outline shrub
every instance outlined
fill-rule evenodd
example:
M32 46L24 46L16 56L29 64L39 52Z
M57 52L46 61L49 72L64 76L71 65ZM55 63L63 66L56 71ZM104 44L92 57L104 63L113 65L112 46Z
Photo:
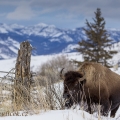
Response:
M37 84L36 85L39 86L40 89L39 89L40 91L42 90L42 92L40 92L40 94L42 94L42 96L44 98L44 100L43 99L41 103L44 105L42 107L44 106L45 107L45 109L52 109L53 110L53 109L63 109L64 108L64 100L62 96L63 95L63 82L59 75L60 74L60 71L62 68L65 68L65 72L67 72L68 70L75 70L76 67L75 67L74 63L71 63L67 57L67 56L63 56L62 54L61 56L53 57L53 59L49 61L48 61L40 66L40 67L37 72L36 80L35 81L37 81ZM38 99L41 101L41 97L39 98ZM38 94L39 94L39 91L38 91ZM38 96L41 96L41 95L38 95Z

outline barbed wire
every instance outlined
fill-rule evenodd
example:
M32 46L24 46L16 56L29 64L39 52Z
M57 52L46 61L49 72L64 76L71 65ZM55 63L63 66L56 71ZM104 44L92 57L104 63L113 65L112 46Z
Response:
M14 68L11 69L11 70L7 72L8 71L0 71L0 73L5 73L7 74L2 77L0 77L1 81L2 83L3 81L4 80L8 80L13 81L15 78L15 76L12 76L14 74L15 75L15 72L12 72L16 69Z

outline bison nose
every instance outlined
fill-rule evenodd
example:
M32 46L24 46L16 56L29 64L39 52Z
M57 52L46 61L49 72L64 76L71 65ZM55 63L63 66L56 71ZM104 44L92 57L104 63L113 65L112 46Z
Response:
M67 99L68 98L71 96L67 93L65 93L64 95L63 93L63 98Z

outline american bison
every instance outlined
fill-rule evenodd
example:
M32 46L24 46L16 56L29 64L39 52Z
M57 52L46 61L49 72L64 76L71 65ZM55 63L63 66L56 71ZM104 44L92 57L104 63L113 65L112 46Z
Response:
M60 76L64 79L64 91L63 96L66 101L65 104L65 106L69 108L70 107L75 103L79 103L82 101L87 102L88 108L88 112L91 113L92 113L91 104L100 104L102 107L101 114L105 116L107 116L109 111L111 111L111 112L110 116L114 118L115 114L119 107L120 103L120 75L117 74L112 71L99 63L89 62L84 62L77 71L69 71L63 75L62 74L63 69L62 68Z

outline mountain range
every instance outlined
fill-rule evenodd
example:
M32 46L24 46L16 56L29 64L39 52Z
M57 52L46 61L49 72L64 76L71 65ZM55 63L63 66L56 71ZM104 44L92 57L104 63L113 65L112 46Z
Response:
M33 48L35 48L32 53L34 55L40 55L55 54L60 53L73 52L78 45L78 43L81 39L85 39L87 38L83 30L82 31L82 27L80 27L73 29L62 29L58 28L53 25L47 25L43 23L42 23L35 25L30 26L26 26L15 24L5 24L1 23L0 26L0 59L6 59L14 57L16 57L21 42L26 41L26 40L29 41ZM113 39L114 42L119 42L120 40L120 29L107 29L107 30L110 35L110 39Z

